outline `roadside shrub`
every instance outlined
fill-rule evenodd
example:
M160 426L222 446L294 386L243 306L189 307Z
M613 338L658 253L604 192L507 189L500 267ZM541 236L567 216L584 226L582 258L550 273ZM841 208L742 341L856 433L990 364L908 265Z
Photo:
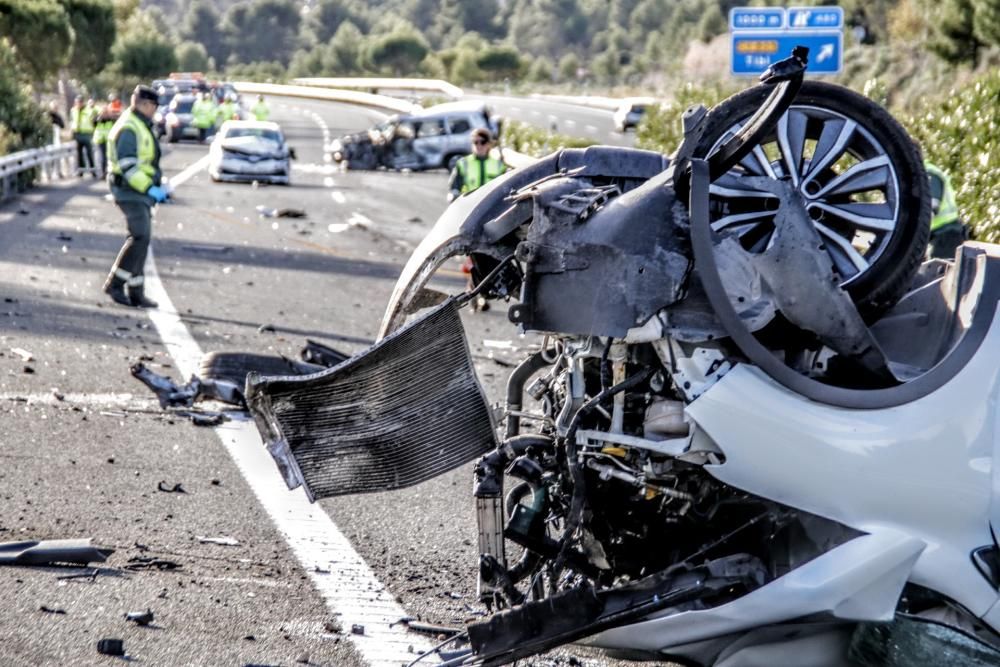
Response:
M13 50L6 39L0 39L0 155L7 154L44 145L51 135L50 126L41 109L34 101L29 88L20 77L22 73L20 69Z
M508 120L504 125L502 135L502 143L505 148L536 157L542 157L563 148L582 148L597 144L594 140L553 133L521 122Z
M925 101L913 115L900 119L922 148L925 158L949 173L955 190L961 216L974 230L977 239L995 243L1000 242L1000 112L1000 70L994 69L981 77L944 95Z
M719 84L707 86L698 86L690 83L674 90L674 99L665 104L649 106L636 131L636 147L671 155L679 146L683 137L683 130L681 121L684 111L692 105L701 104L710 109L736 90L723 87Z

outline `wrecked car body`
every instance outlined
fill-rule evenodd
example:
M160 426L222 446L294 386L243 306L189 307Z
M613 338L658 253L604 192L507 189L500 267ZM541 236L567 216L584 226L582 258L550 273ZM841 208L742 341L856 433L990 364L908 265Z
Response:
M473 496L477 513L479 598L494 614L466 628L467 647L449 655L448 665L501 665L572 642L690 664L735 667L764 664L857 665L920 664L921 655L951 656L963 665L997 664L1000 624L1000 554L992 532L1000 526L1000 486L995 481L999 330L1000 250L985 244L966 244L952 262L921 262L929 231L929 196L919 150L886 111L844 88L802 80L806 54L800 50L768 72L765 82L710 109L688 110L683 143L669 159L655 153L606 147L560 151L455 201L412 256L396 285L375 346L330 370L302 378L249 376L245 397L289 488L303 486L312 499L410 486L475 460ZM507 317L523 331L542 334L544 346L511 372L500 419L493 414L475 377L456 310L478 296L511 301ZM476 289L441 300L426 284L441 264L461 254L474 257Z
M350 134L334 140L328 148L333 161L352 169L370 170L378 168L415 171L441 168L452 169L459 159L471 151L471 134L475 129L484 128L496 135L499 130L497 119L492 116L488 107L481 103L453 102L434 106L416 113L394 116L366 131Z

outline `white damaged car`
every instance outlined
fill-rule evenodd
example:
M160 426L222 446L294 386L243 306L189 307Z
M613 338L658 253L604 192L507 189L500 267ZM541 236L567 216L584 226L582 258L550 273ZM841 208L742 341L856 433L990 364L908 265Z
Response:
M223 123L210 146L208 171L213 181L260 181L286 185L290 183L290 159L294 158L294 151L288 147L280 127L276 122L231 120Z

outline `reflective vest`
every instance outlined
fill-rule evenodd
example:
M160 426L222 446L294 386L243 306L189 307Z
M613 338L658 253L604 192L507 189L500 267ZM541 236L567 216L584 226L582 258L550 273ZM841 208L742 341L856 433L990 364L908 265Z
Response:
M93 142L99 145L105 143L111 129L114 125L115 121L110 119L102 120L98 119L98 122L96 123L93 135Z
M937 208L932 209L931 231L933 231L948 224L958 221L959 217L955 194L948 175L939 168L929 162L925 162L925 166L931 185L932 198L938 202Z
M218 116L221 123L227 120L231 120L236 112L236 106L233 102L226 101L219 105L218 110Z
M269 110L266 104L262 101L258 101L251 110L257 121L264 121L268 120L269 116Z
M215 124L216 116L216 111L214 103L211 100L199 99L195 101L192 109L193 121L194 126L201 129L206 129L210 128Z
M84 134L92 134L94 131L94 126L97 115L97 111L93 106L87 105L80 108L75 107L71 109L71 131L75 133Z
M122 176L132 189L144 194L153 184L157 173L156 160L156 139L147 125L130 107L121 116L110 131L107 152L110 173ZM117 155L117 140L121 132L127 130L132 131L136 138L137 156L124 158L120 162Z
M457 168L462 178L463 183L461 193L471 192L504 173L507 166L499 160L492 157L487 157L482 161L483 165L482 174L480 168L480 161L475 154L469 154L458 161Z

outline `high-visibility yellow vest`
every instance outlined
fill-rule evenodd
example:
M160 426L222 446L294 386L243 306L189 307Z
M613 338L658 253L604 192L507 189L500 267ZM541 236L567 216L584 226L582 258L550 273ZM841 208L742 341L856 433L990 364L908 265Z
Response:
M931 222L931 230L933 231L945 225L955 222L959 219L959 215L954 191L948 176L944 171L929 162L925 162L925 167L933 188L935 180L939 181L941 192L938 208L934 212Z
M99 145L105 143L112 127L113 127L115 121L111 120L98 121L94 128L93 138L93 142Z
M107 155L111 173L122 176L134 190L144 194L153 185L157 170L154 164L156 157L156 139L144 121L136 115L133 109L129 108L121 116L111 130L108 139ZM137 157L118 160L116 143L121 132L127 129L134 133L137 143Z
M97 110L91 106L86 106L79 108L75 107L71 109L71 131L75 133L86 134L92 134L94 131L94 126L97 115Z
M193 123L195 127L203 129L211 128L215 124L216 116L215 104L211 100L199 99L195 101L192 110L192 114L194 119Z
M469 154L461 159L457 164L457 168L463 180L462 193L472 192L491 180L504 173L506 169L504 163L497 159L490 157L485 158L484 163L483 173L480 172L479 161L475 154Z
M218 110L218 116L221 123L227 120L231 120L236 112L236 105L227 101L219 105Z
M251 110L257 121L264 121L268 120L269 116L269 110L266 104L262 101L258 101Z

